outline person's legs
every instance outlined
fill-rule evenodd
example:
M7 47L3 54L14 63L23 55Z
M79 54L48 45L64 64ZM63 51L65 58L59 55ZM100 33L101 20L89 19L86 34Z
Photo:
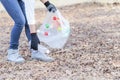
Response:
M8 13L14 21L15 23L12 29L10 39L11 37L10 42L10 47L9 48L7 57L9 61L18 62L23 62L24 60L21 56L20 54L19 56L19 53L18 48L20 35L22 31L23 27L25 24L25 19L19 4L18 2L21 0L13 0L15 1L7 0L1 0L1 2Z
M23 27L25 24L25 19L20 7L18 3L18 0L10 1L12 0L1 0L2 3L4 7L8 13L14 21L15 23L12 29L11 34L10 47L10 49L18 49L20 35L22 31Z
M25 4L26 3L21 0L19 2L19 4L25 17L26 22L25 25L25 33L27 37L28 41L28 42L32 40L31 39L30 28L26 17Z

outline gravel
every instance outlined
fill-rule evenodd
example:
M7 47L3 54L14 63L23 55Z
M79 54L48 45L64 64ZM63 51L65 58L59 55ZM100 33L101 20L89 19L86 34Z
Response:
M118 4L109 4L89 3L86 3L82 4L78 4L59 8L59 9L65 18L69 20L71 27L71 33L70 37L68 41L63 49L51 49L50 47L51 53L47 55L51 56L51 57L55 58L55 61L50 63L42 62L43 61L32 60L30 57L30 52L28 49L28 43L23 29L20 40L20 52L25 59L26 59L25 63L19 64L14 64L16 63L6 61L7 49L9 46L10 32L12 28L13 24L13 22L6 12L2 11L0 13L0 47L1 45L0 52L0 80L120 80L120 18L120 5ZM41 25L44 18L46 14L46 11L42 9L37 9L36 12L36 17L37 29Z

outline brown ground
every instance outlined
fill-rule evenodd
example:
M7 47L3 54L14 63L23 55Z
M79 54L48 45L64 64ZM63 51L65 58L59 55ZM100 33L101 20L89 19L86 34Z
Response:
M120 80L120 5L115 5L117 4L111 5L91 4L79 4L77 5L69 6L61 8L59 8L61 12L69 21L71 25L71 35L64 49L59 50L55 50L51 49L53 51L49 55L55 58L56 59L55 61L51 63L47 63L35 60L31 60L30 58L30 54L28 49L28 45L26 37L24 35L24 30L21 36L20 43L20 52L26 60L26 62L22 64L17 64L6 61L6 56L7 52L6 52L9 45L9 42L11 27L13 23L11 19L7 14L8 13L2 12L0 14L0 65L0 80ZM36 10L37 24L38 27L42 22L45 16L45 11L43 10Z

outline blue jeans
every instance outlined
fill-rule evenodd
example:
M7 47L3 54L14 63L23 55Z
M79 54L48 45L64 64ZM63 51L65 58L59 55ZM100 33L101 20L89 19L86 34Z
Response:
M27 23L27 21L25 11L25 6L23 1L21 0L1 0L1 2L8 13L14 21L15 22L11 32L10 47L8 48L13 49L18 49L19 43L19 41L20 35L24 26L25 26L25 32L29 42L31 39L30 31L29 26Z

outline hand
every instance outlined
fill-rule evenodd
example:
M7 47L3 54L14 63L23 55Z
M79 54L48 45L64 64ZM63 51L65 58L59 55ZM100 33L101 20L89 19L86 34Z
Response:
M49 12L55 12L56 11L56 7L52 4L50 4L47 8Z
M38 44L40 44L40 41L36 33L32 33L31 36L31 49L38 50Z
M44 3L49 12L53 12L53 13L57 10L55 6L48 1Z

